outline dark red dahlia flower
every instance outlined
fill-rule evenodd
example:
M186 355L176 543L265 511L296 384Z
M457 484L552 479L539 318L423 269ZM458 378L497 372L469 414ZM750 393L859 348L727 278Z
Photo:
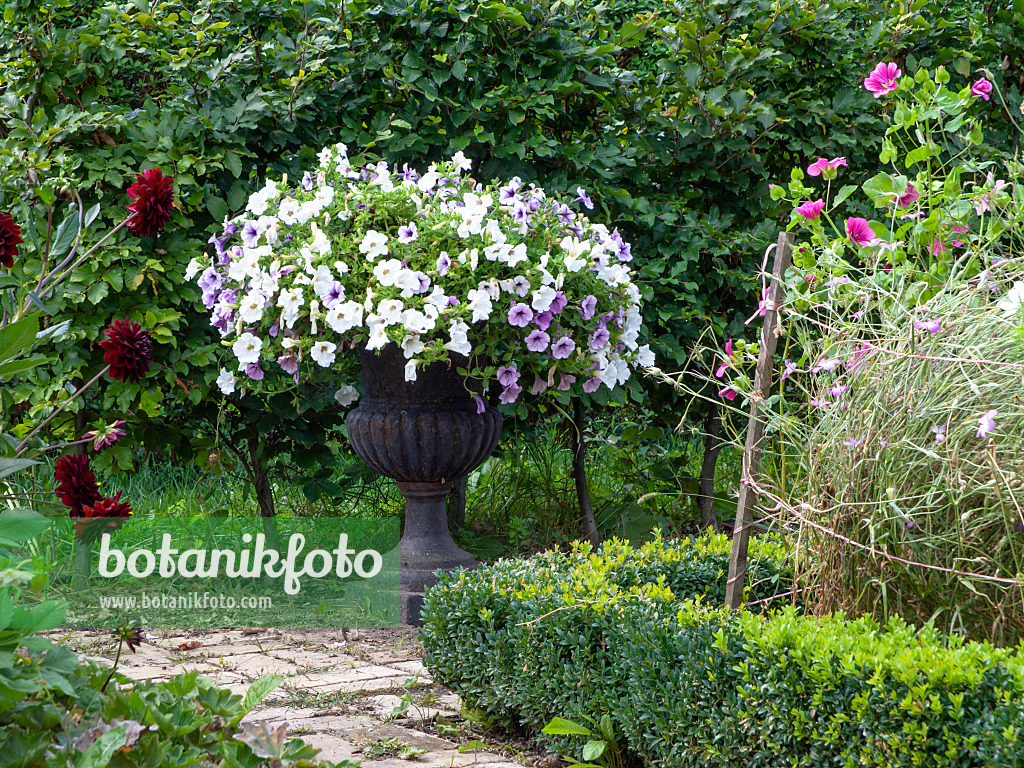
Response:
M98 541L104 532L112 532L122 525L129 516L133 515L129 502L120 502L120 496L123 491L119 491L114 498L106 497L100 498L91 505L87 505L83 509L84 516L76 520L74 525L78 538L85 543L92 543Z
M142 236L151 236L162 230L170 219L174 202L173 177L164 175L158 167L141 172L136 178L136 182L129 187L127 194L132 201L126 208L135 215L127 225L130 230Z
M115 497L103 497L98 499L91 505L87 505L83 507L84 518L125 518L129 517L133 514L129 501L121 502L120 497L123 491L118 491Z
M110 366L110 376L116 380L126 380L132 383L137 383L148 373L152 356L152 343L148 333L144 331L137 322L126 320L115 320L104 330L107 337L98 343L105 349L104 359Z
M100 498L96 478L89 466L89 458L84 454L66 454L58 459L55 471L55 476L58 484L55 492L69 509L71 518L84 516L84 508L93 506Z
M14 257L18 254L18 244L23 243L20 227L8 213L0 212L0 266L12 269Z

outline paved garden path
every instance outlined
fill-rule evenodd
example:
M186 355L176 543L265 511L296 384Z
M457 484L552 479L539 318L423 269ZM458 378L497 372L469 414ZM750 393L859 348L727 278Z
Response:
M510 746L481 735L460 715L461 705L457 696L434 684L420 661L421 650L413 630L353 630L343 634L332 630L268 630L151 632L133 654L124 647L118 669L132 679L166 679L195 669L221 686L243 695L252 681L271 673L285 677L278 689L243 721L256 724L265 721L274 729L286 724L289 733L322 750L319 757L331 760L361 760L363 768L487 766L491 768L519 768L524 765L561 765L559 761L541 758L526 745ZM65 641L84 655L108 664L117 650L108 633L75 632ZM459 745L487 744L460 752Z

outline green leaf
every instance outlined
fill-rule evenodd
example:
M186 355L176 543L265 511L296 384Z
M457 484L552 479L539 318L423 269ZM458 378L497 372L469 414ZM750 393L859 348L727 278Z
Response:
M909 153L905 159L905 165L908 169L917 163L932 157L934 153L930 147L926 146L920 146Z
M75 762L75 768L106 768L109 764L114 752L124 746L127 738L127 723L110 730L98 738Z
M34 345L39 329L39 319L32 314L16 322L9 324L0 330L0 361L6 361L25 353Z
M55 358L44 355L36 354L21 359L17 359L1 364L0 365L0 378L4 378L33 369L43 364L53 362Z
M837 206L847 199L852 193L858 189L857 185L844 185L836 196L833 202L833 206Z
M33 459L21 458L0 458L0 480L22 470L32 466L40 464L40 462Z
M10 545L26 541L35 537L51 526L53 520L45 517L34 511L21 508L7 510L0 515L0 543Z
M236 724L258 704L262 701L274 690L278 687L283 680L283 675L267 675L252 683L245 695L241 709L232 721Z
M47 305L43 303L40 297L33 291L29 291L28 296L31 303L47 315L53 315L53 311L49 309Z
M51 260L56 260L61 258L69 252L78 234L78 213L71 213L64 219L58 227L53 239L50 251Z
M85 215L83 221L83 227L88 227L96 220L101 210L101 203L96 203L93 207L88 210Z
M108 295L110 286L107 282L101 280L94 283L87 289L86 296L89 302L96 306L102 299Z
M582 751L582 756L585 761L591 761L599 759L608 749L608 742L603 740L589 740L585 745Z
M572 721L559 717L554 717L551 722L542 729L542 733L549 735L591 735L591 730Z
M225 200L218 196L209 196L207 199L207 208L213 218L217 222L221 222L228 214L228 206Z

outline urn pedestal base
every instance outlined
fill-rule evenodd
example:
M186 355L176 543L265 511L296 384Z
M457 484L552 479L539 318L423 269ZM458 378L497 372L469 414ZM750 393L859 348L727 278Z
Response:
M378 354L362 351L365 396L346 419L348 436L353 449L368 465L385 476L395 479L406 501L405 529L400 544L401 619L404 625L422 626L420 615L425 590L437 582L433 572L475 567L474 558L454 544L447 525L446 498L456 481L479 467L494 450L501 433L502 417L494 408L480 407L456 369L472 367L468 359L454 356L451 363L434 363L419 371L416 381L404 381L405 357L398 345L389 344Z
M448 530L446 498L455 483L445 482L410 482L398 481L397 484L406 501L406 524L400 547L400 559L401 565L400 584L401 620L404 625L422 626L420 615L425 591L437 582L436 571L451 571L460 568L473 568L477 564L474 557L456 545Z

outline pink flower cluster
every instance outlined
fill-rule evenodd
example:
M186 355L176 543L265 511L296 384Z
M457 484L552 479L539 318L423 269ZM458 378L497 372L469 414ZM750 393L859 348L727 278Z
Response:
M879 63L863 81L865 89L871 92L876 99L895 91L898 86L898 79L902 72L895 63Z

